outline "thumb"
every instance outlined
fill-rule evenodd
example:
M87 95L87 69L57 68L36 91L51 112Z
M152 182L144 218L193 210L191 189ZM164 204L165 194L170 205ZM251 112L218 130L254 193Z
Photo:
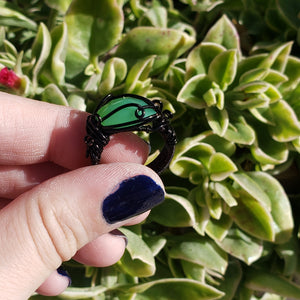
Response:
M158 176L150 169L141 165L129 163L115 163L81 168L53 178L39 185L33 189L23 194L0 211L0 255L1 259L0 270L0 290L5 299L24 299L30 296L57 267L64 261L68 260L83 246L97 237L129 222L131 218L148 210L163 201L164 195L163 185Z

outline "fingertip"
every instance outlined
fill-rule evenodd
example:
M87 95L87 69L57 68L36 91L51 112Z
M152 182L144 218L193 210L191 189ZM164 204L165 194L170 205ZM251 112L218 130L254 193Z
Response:
M101 163L124 162L144 164L148 156L150 151L150 147L145 141L135 134L130 132L122 132L124 133L119 133L111 136L109 144L104 148L101 159Z
M118 230L116 229L108 233L100 236L77 251L73 259L80 263L91 266L98 267L106 267L115 264L123 255L128 242L127 237Z
M135 225L141 223L146 220L146 219L150 213L150 210L147 211L137 216L132 218L133 219L128 220L124 226L130 226Z
M63 267L61 267L56 270L52 272L48 278L45 281L36 291L38 293L45 296L56 296L60 294L65 291L67 287L71 286L71 279L69 275Z

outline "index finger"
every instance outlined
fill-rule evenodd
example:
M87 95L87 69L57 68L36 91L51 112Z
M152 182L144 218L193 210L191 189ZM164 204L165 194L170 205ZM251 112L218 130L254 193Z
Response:
M90 161L85 157L86 147L84 140L86 133L85 126L88 113L67 107L42 102L0 92L0 165L22 165L33 164L50 161L69 169L74 169L83 166L89 165ZM139 157L140 164L144 162L148 154L148 146L134 134L128 133L113 136L110 143L104 149L101 162L132 161L137 162L137 157Z

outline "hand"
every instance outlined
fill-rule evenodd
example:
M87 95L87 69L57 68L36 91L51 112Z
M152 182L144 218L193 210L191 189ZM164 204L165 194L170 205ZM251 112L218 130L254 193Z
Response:
M122 256L126 245L126 238L116 229L121 226L134 224L143 221L151 208L164 200L163 184L158 176L150 169L142 165L145 161L149 150L147 144L135 135L130 133L121 133L111 137L111 141L104 149L100 165L90 166L90 161L85 158L86 147L84 141L87 113L68 108L6 94L0 92L0 251L0 289L2 299L27 299L36 289L40 294L55 295L60 293L68 286L69 278L57 270L62 262L73 258L85 264L102 267L113 264Z

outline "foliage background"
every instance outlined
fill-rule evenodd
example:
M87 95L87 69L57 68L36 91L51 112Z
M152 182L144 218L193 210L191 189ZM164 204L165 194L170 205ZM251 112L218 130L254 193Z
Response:
M176 152L169 169L162 176L167 192L166 202L153 210L144 224L122 229L129 239L128 247L122 259L115 266L99 269L80 265L72 261L65 264L73 280L72 286L62 295L52 299L175 299L300 299L299 224L300 78L300 2L296 0L206 0L200 1L85 0L46 0L6 1L0 0L0 68L13 70L19 79L18 84L10 85L2 81L1 90L40 100L91 111L99 99L108 94L136 93L152 99L159 99L175 114L172 123L179 137ZM151 140L152 149L159 148L160 142L157 136L142 136ZM45 299L39 295L31 299Z

